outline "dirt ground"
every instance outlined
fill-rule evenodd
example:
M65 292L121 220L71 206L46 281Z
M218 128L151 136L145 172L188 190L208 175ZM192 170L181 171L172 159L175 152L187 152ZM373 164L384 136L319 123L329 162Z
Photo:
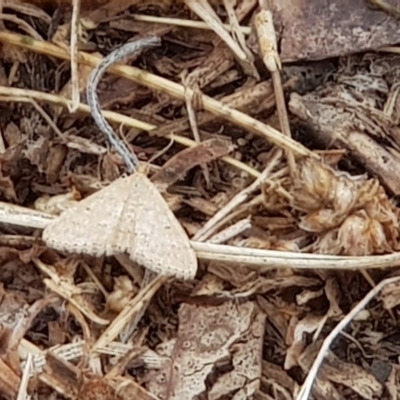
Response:
M400 399L400 275L400 205L400 84L400 23L395 2L333 0L329 8L316 1L191 1L20 1L2 0L0 18L0 399L278 400ZM103 58L115 54L128 43L142 43L108 68L95 88L91 79ZM116 145L95 119L98 106L118 138Z

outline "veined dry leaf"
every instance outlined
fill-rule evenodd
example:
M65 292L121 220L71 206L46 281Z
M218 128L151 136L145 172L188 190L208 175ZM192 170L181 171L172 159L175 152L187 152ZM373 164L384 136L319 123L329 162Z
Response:
M314 383L313 390L313 397L318 399L319 400L343 400L343 397L339 392L333 383L326 379L318 379L318 377L317 377Z
M79 368L71 363L62 359L49 350L46 354L45 363L41 377L47 384L55 388L59 394L61 394L69 398L77 398L81 375Z
M152 92L148 89L132 81L125 78L118 78L112 78L107 88L99 93L99 101L103 109L112 109L116 104L123 105L128 105L132 106L138 103L147 102L152 98ZM129 62L132 63L136 60L129 59ZM140 56L140 53L136 53L136 58Z
M104 147L97 144L93 142L93 140L74 135L69 133L65 135L66 143L66 147L77 150L81 153L86 154L91 154L101 156L107 153L107 149Z
M45 172L46 176L46 180L48 184L52 184L56 182L59 177L60 171L62 170L66 156L68 151L66 147L62 144L57 144L59 145L54 145L49 148L46 159L46 167Z
M15 46L11 44L6 43L2 43L1 50L1 59L6 62L10 62L12 63L17 62L22 64L27 63L28 59L28 51L20 47Z
M395 82L398 82L398 57L367 54L363 56L355 55L344 59L335 78L312 92L301 96L293 92L288 106L297 117L300 124L307 127L309 132L319 144L329 147L346 149L349 156L363 166L392 193L396 195L400 193L400 185L396 172L400 166L399 149L400 139L399 130L392 126L398 122L398 114L396 104L398 95Z
M19 345L31 327L38 314L46 308L51 303L56 299L49 297L36 300L33 304L29 305L21 298L11 293L5 293L1 301L0 310L0 368L2 373L0 381L0 393L3 395L7 393L3 390L12 390L11 386L16 382L12 375L19 378L22 374L20 359L18 352ZM11 379L6 385L1 379Z
M338 255L341 253L342 249L340 242L338 240L338 228L332 229L327 232L319 237L316 240L311 247L313 251L319 254L325 254Z
M298 244L294 241L285 240L281 240L273 238L264 239L252 236L246 239L241 240L239 244L240 246L261 249L275 250L279 251L296 252L300 251Z
M314 162L311 160L307 159L305 160L300 160L298 163L297 175L293 181L294 183L293 192L294 198L294 202L293 206L300 210L309 211L319 209L331 201L331 198L335 183L335 175L333 169L320 162Z
M106 377L96 376L84 376L79 387L78 391L77 398L81 400L120 400L116 390L107 379Z
M132 378L123 376L125 377L116 377L112 379L113 386L117 389L118 396L117 400L130 400L134 399L147 400L158 400L160 399L154 396L146 390Z
M260 307L268 317L268 321L273 327L281 338L284 338L288 336L289 323L288 322L287 314L290 314L292 310L287 313L286 312L285 306L279 307L274 304L266 299L266 296L257 296L257 302Z
M371 400L378 398L382 398L383 385L369 372L362 367L353 363L345 362L341 360L330 350L325 357L324 362L321 366L318 375L317 387L321 383L328 381L333 383L342 385L356 393L364 399ZM321 345L320 339L309 346L299 357L299 364L304 371L308 372L312 365L319 349ZM316 395L315 390L313 395Z
M74 281L74 273L78 263L74 260L67 262L59 263L56 268L52 265L47 265L39 259L35 259L34 262L41 271L49 277L43 280L47 287L53 292L54 292L77 308L84 315L89 319L101 325L108 325L109 321L100 317L96 314L98 306L95 301L97 300L96 295L98 292L98 287L94 284L76 285Z
M391 367L391 371L389 376L386 382L386 386L388 390L389 396L394 399L398 398L400 395L400 368L397 364L392 364Z
M22 133L19 127L13 122L9 122L5 128L3 132L3 136L5 140L7 147L11 147L20 145L26 138L26 135Z
M263 377L267 378L271 382L272 380L273 385L279 385L282 393L282 389L286 389L288 395L287 398L291 398L291 393L295 393L294 392L296 385L295 380L289 376L287 372L286 372L279 366L270 362L263 360L262 368L263 372ZM264 379L262 384L267 384L266 379Z
M272 290L277 290L286 288L291 287L308 287L315 286L320 284L320 280L315 278L292 274L292 275L280 277L276 276L270 279L260 276L256 279L249 282L231 291L232 296L242 297L240 296L249 296L253 294L259 294L266 293Z

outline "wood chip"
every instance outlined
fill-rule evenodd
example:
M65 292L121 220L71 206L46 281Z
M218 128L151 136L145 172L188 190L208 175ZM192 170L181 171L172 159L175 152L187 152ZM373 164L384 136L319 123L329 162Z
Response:
M182 304L179 313L179 329L177 338L162 344L157 351L169 359L157 372L152 371L147 377L149 381L148 388L151 393L161 399L176 400L193 400L199 398L204 398L207 390L207 380L209 380L210 391L206 398L210 400L219 400L225 398L236 400L241 399L249 399L259 387L262 368L261 362L263 341L265 325L265 315L254 302L248 301L238 305L234 300L217 305Z
M400 41L400 32L398 19L394 16L370 6L369 1L363 0L348 1L344 0L330 0L328 4L317 0L304 1L300 0L273 0L270 4L278 30L282 32L280 37L281 59L284 63L305 60L318 60L376 49L383 46L394 45ZM395 7L396 1L389 1Z
M188 237L161 195L148 178L138 172L130 176L119 178L107 187L86 198L73 207L67 210L57 219L53 221L44 229L43 239L48 246L62 252L81 253L99 257L104 255L108 256L121 254L127 252L132 260L143 266L161 274L183 279L191 279L195 276L197 269L197 261L195 253L191 247Z

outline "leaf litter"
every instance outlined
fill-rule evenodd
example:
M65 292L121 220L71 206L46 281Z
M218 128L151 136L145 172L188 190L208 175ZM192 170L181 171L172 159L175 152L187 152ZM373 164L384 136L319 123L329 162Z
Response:
M375 53L365 44L346 36L346 16L332 32L324 31L324 41L299 42L305 23L296 12L288 18L282 4L247 1L161 3L135 2L75 2L60 6L39 0L27 3L4 2L1 33L0 206L1 235L0 258L0 396L8 399L53 398L234 399L374 399L395 399L399 396L398 295L399 236L398 179L398 57L394 46ZM157 37L161 46L125 57L100 80L98 94L102 111L126 152L121 155L95 125L84 97L94 66L127 43ZM383 17L391 20L373 40L381 47L397 43L394 6L361 0L354 12L369 26L378 26ZM199 259L196 263L186 254L180 263L168 244L174 237L157 227L157 218L172 221L181 234L178 246ZM122 192L137 178L140 182L129 196L106 196L119 181ZM128 230L146 229L146 243L126 234L115 235L125 224ZM339 17L332 12L322 15L310 37ZM135 155L148 178L128 166L124 160ZM86 204L94 198L104 201L85 221ZM88 229L111 221L112 212L120 217L115 229ZM176 280L163 275L168 268L180 271ZM150 198L150 190L164 206L160 212ZM334 39L338 31L348 45L340 47ZM143 198L146 215L134 198ZM154 278L143 266L162 273ZM285 63L292 59L303 60L294 66ZM121 212L128 207L133 220Z

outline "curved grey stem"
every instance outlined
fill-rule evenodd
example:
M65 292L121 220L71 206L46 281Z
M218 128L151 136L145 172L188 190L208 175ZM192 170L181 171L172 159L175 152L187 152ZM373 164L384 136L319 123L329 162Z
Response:
M123 141L120 140L103 116L96 91L99 83L106 70L115 63L128 56L133 54L138 51L150 47L154 47L160 45L161 41L159 37L153 36L128 43L117 49L104 58L94 70L87 86L87 101L90 108L92 116L98 127L106 136L109 141L115 148L123 158L127 166L129 173L136 171L139 165L139 161L136 155L130 151Z

